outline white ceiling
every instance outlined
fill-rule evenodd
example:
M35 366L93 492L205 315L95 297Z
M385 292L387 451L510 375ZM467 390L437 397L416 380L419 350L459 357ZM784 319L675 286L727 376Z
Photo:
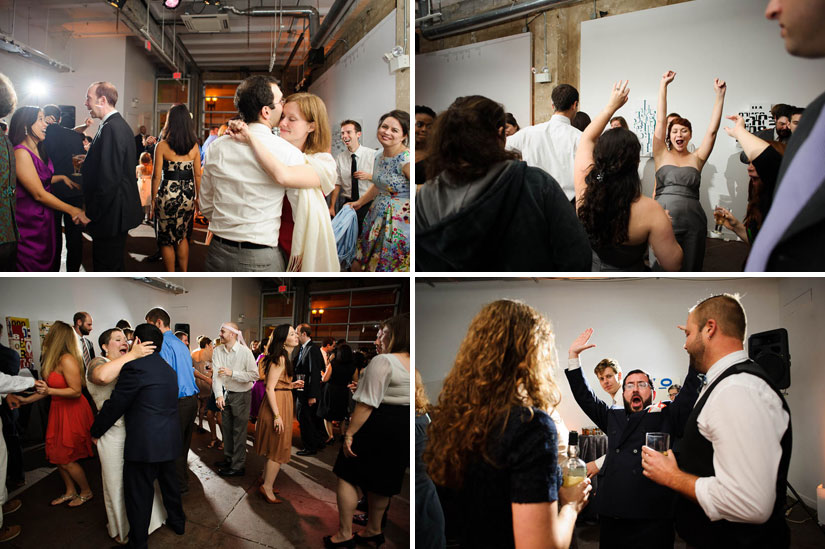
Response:
M165 8L161 0L149 0L150 13L156 21L179 37L197 65L204 70L226 70L244 67L254 70L268 69L271 54L277 41L276 66L282 66L293 49L306 24L307 32L290 66L300 65L309 49L309 24L306 18L285 16L246 17L228 13L230 32L214 33L190 33L181 20L181 15L213 14L220 13L217 7L204 5L202 0L183 0L175 11ZM122 21L118 22L116 9L103 0L80 2L76 0L16 0L0 0L0 31L11 35L11 13L14 6L14 38L53 55L46 46L60 47L60 36L64 44L67 38L98 37L133 34ZM239 10L262 7L267 8L312 7L320 11L321 21L335 0L223 0L223 6L233 6ZM42 35L45 29L49 30L48 44L28 43L27 38Z

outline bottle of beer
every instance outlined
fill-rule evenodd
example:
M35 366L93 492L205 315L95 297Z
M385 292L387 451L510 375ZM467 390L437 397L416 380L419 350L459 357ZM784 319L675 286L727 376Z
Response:
M562 467L563 481L563 487L573 486L585 480L587 477L586 463L578 457L578 439L579 435L577 431L570 431L569 435L568 450L568 455L567 459Z

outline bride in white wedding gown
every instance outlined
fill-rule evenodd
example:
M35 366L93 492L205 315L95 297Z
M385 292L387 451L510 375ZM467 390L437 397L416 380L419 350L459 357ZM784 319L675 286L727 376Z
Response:
M105 504L108 521L108 533L117 543L126 544L130 528L126 513L123 480L124 448L126 436L124 419L122 415L114 424L97 442L98 453L100 458ZM136 344L129 350L125 334L115 327L102 333L99 339L100 347L107 357L97 357L90 362L87 372L87 387L99 410L105 402L111 396L121 369L127 362L151 354L156 347L150 343L144 344ZM156 482L154 499L148 533L151 533L162 525L166 518L166 511L163 505L159 488Z

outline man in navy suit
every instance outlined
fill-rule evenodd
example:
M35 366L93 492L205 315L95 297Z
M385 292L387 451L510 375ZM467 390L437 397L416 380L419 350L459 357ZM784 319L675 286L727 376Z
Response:
M112 395L104 404L91 428L91 434L95 443L121 416L125 416L126 434L123 475L126 512L130 524L129 547L147 548L148 531L154 494L154 480L158 480L167 514L166 524L181 536L184 532L185 518L181 502L180 487L176 476L175 461L181 451L181 434L178 416L178 388L176 372L158 355L163 343L163 335L157 327L144 322L135 328L135 342L151 341L157 348L153 354L130 362L123 367Z
M318 426L317 409L321 394L321 375L324 368L324 361L320 349L311 342L311 327L307 324L298 325L299 339L301 344L295 364L295 373L306 375L303 390L296 390L297 398L297 406L296 413L300 425L301 435L304 448L296 453L302 456L315 455L323 446L323 439Z
M685 423L697 398L700 385L697 371L690 366L679 398L661 409L652 404L655 395L649 375L641 370L633 370L624 376L623 391L624 408L612 408L598 398L588 384L579 362L579 354L594 345L588 344L593 329L587 329L570 345L568 367L565 372L577 403L588 416L608 437L607 457L598 475L598 492L593 500L600 517L600 548L673 547L675 537L673 511L676 495L673 491L658 485L642 475L642 447L645 443L645 434L649 432L667 432L673 437L682 435Z
M127 123L114 108L118 97L117 89L110 82L97 82L88 87L85 104L93 118L101 118L101 124L89 149L82 168L84 196L87 216L91 221L86 228L93 238L93 266L95 271L123 271L126 238L129 230L139 225L144 218L135 176L135 160L136 153L134 137Z

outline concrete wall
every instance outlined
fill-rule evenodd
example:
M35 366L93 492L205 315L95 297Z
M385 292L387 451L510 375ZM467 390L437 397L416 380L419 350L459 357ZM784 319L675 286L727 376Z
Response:
M547 48L548 55L546 64L550 70L552 78L551 83L533 84L532 120L518 121L523 126L548 120L552 114L550 95L554 86L563 82L579 87L580 39L580 24L590 19L593 13L593 1L584 1L548 10L546 14ZM427 53L516 34L524 32L526 18L468 33L429 42L418 35L417 53ZM462 2L441 2L444 21L450 21L512 4L509 0L466 0ZM608 12L609 16L689 1L685 0L599 0L597 4L599 10ZM545 47L545 18L541 13L538 17L532 16L528 27L533 36L532 66L539 70L545 65L544 53ZM496 69L491 66L491 73Z
M815 502L815 486L825 480L825 403L821 397L825 381L821 357L825 355L825 343L821 336L825 329L825 280L805 278L750 278L719 280L648 279L603 281L501 281L453 283L416 284L415 293L415 363L423 378L431 400L436 402L444 377L452 367L455 356L471 320L484 304L505 297L523 300L547 316L553 323L560 366L555 373L563 395L559 410L570 429L593 425L575 403L563 373L569 345L587 327L595 329L592 341L597 347L582 353L582 363L589 382L599 397L607 399L592 371L595 365L603 357L614 357L626 371L635 368L646 369L654 378L657 402L666 395L661 379L668 378L681 384L687 369L687 355L683 349L684 335L676 326L685 322L688 309L700 298L723 291L740 293L747 313L749 334L781 327L788 329L792 357L791 386L786 397L792 412L794 443L789 480L810 505Z

